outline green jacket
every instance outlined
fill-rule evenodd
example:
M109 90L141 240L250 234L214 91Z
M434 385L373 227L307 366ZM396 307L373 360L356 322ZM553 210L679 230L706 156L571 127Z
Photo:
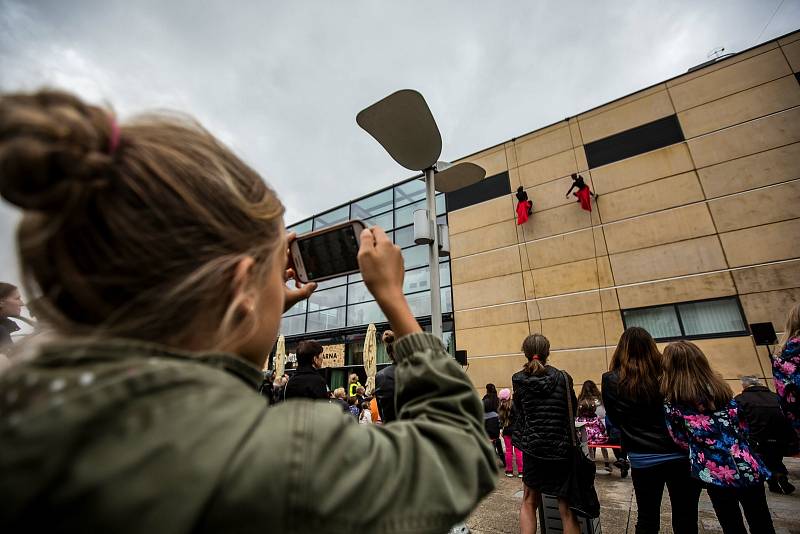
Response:
M233 355L188 353L138 341L62 342L43 345L34 359L0 374L0 532L62 531L132 533L229 532L427 532L442 534L467 516L481 498L493 489L496 479L495 456L483 430L482 405L465 374L432 335L415 333L395 343L398 421L384 426L352 424L351 417L324 401L292 400L270 408L255 391L262 377L258 369Z

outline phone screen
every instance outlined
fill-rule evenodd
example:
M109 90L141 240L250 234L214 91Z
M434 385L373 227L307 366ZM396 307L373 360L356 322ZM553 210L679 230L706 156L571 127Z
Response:
M304 238L298 238L297 244L309 280L313 280L358 271L357 255L359 248L354 229L352 225L347 225L335 230Z

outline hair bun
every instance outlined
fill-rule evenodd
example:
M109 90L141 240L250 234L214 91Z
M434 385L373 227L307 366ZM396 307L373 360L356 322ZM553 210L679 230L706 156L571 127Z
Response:
M393 332L394 331L388 330L382 334L382 342L386 344L389 344L394 342L395 340L395 336Z
M41 91L33 94L11 94L0 97L0 194L9 202L25 209L49 211L57 211L73 204L90 190L106 183L113 161L107 150L111 132L110 120L105 110L87 105L74 96L56 91Z

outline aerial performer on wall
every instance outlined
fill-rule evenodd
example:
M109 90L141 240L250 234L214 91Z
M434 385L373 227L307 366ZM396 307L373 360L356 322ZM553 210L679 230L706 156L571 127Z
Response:
M517 214L517 224L520 225L527 222L532 213L533 203L528 197L527 192L525 192L522 186L519 186L516 193L516 197L518 201L516 210Z
M596 200L598 195L597 195L591 191L584 181L583 177L575 173L571 175L573 183L565 196L566 198L577 187L577 192L572 194L577 197L582 209L590 212L592 211L591 204L591 199L592 195Z

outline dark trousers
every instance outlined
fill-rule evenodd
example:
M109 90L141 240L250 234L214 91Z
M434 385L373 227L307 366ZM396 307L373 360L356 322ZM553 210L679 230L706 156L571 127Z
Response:
M788 472L783 462L783 452L786 446L780 445L766 444L758 447L757 452L758 454L764 462L767 468L771 471L773 475L786 475Z
M771 534L775 532L767 502L763 484L759 484L748 488L724 488L709 486L707 491L724 534L747 534L740 509L740 504L744 514L751 534Z
M674 534L698 534L698 503L702 488L699 482L691 477L689 458L668 461L648 468L632 468L631 473L638 510L636 534L657 534L660 529L660 514L663 491L666 484L670 498L672 513L672 526Z

